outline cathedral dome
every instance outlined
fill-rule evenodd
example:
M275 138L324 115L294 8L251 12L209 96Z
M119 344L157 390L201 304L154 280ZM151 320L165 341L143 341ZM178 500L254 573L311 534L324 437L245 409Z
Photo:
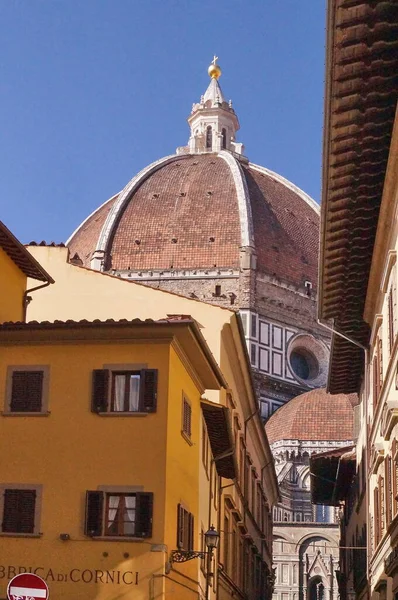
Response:
M238 158L226 151L215 153L177 155L155 162L133 178L122 192L110 199L91 215L77 229L68 242L72 254L77 253L85 266L90 267L97 252L102 252L103 269L126 273L148 270L238 269L240 261L240 248L250 246L256 252L258 269L303 289L307 280L316 283L319 217L317 205L303 192L275 173Z
M227 102L218 82L221 72L215 58L209 68L211 82L199 103L194 104L188 120L191 130L188 146L177 149L177 153L152 163L133 178L122 191L111 198L90 215L76 230L67 242L72 255L78 254L84 266L144 281L166 278L207 276L211 271L213 276L234 277L243 269L252 268L306 293L308 282L316 288L319 227L319 207L309 196L278 174L249 162L243 154L243 145L234 138L240 125L231 101Z
M325 389L317 389L297 396L280 408L270 417L265 426L270 445L281 440L348 441L353 439L353 407L359 402L356 394L346 395L342 394L332 395L327 393Z

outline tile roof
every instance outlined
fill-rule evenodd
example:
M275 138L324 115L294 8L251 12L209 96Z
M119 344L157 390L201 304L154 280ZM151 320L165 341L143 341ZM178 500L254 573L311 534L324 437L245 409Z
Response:
M112 234L107 251L105 270L140 270L230 268L239 269L239 251L242 243L238 193L231 166L220 156L213 154L188 155L184 160L173 159L142 179L126 204ZM279 176L260 167L241 164L247 185L252 214L255 247L258 257L258 270L297 286L304 286L305 280L310 280L315 288L317 279L319 216L316 206L303 192ZM72 255L78 253L84 265L88 267L107 216L117 197L113 197L93 213L71 237L68 243Z
M281 279L299 286L303 286L306 280L311 281L315 289L317 280L319 235L319 213L294 190L266 172L250 166L243 167L248 186L251 204L254 232L254 238L257 257L257 269L271 275L275 275Z
M353 407L359 402L356 394L346 395L342 394L334 395L328 394L325 389L317 389L297 396L277 410L266 423L265 428L270 444L281 440L346 441L353 439Z
M0 220L0 246L9 257L26 276L44 282L55 283L52 278L44 269L3 223Z
M236 466L234 458L234 444L230 424L230 418L227 407L207 401L202 401L201 406L206 425L208 435L213 456L218 474L222 477L230 479L235 479L236 475Z

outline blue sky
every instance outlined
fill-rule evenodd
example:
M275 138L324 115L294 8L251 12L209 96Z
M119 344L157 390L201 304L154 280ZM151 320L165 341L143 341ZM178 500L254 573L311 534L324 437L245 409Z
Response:
M241 124L238 140L244 142L249 160L276 171L289 179L319 201L320 189L325 33L325 0L51 0L0 0L0 187L1 219L25 244L31 240L63 241L90 212L119 190L144 166L186 144L189 132L186 120L193 102L197 102L208 85L207 66L216 52L223 71L220 83L226 97L232 99Z

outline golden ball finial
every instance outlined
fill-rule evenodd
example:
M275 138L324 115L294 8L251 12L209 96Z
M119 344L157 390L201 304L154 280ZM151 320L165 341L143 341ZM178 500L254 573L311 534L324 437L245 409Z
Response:
M213 78L218 79L221 75L222 72L220 66L216 64L219 57L215 56L214 56L212 62L208 68L208 73L211 78Z

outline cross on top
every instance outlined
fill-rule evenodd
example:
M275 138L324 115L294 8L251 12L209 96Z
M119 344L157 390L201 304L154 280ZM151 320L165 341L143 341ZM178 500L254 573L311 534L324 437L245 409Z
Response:
M218 56L214 55L212 62L213 65L216 65L216 61L218 60Z

